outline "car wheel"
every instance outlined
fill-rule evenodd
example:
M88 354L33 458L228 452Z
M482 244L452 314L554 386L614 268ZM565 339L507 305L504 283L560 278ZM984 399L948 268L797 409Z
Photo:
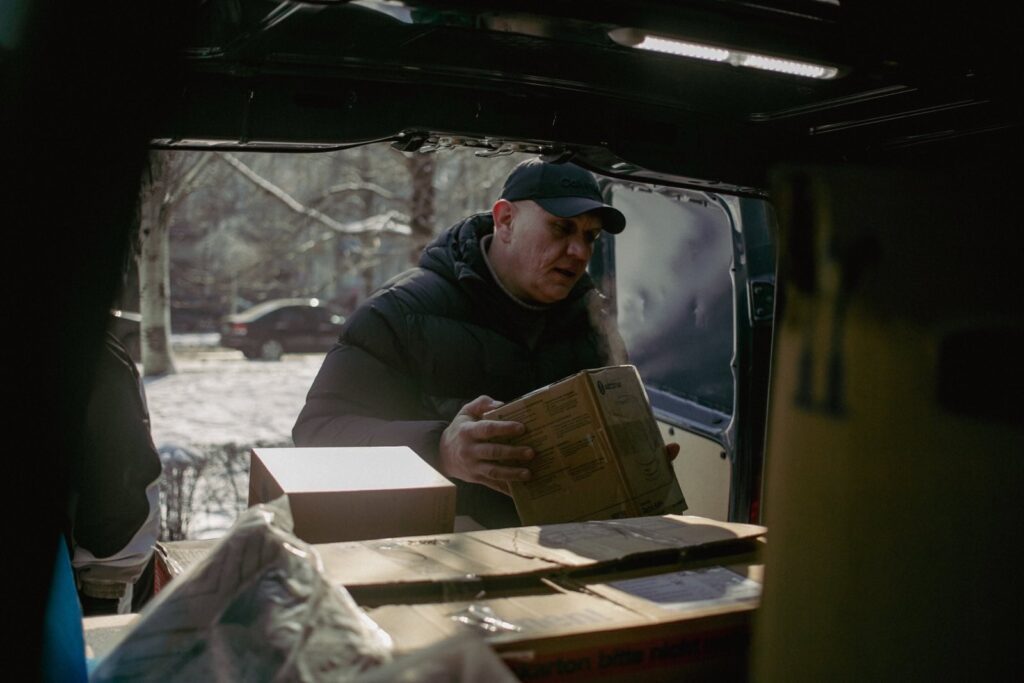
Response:
M282 344L278 341L274 339L270 339L263 342L260 347L260 358L264 360L273 361L280 360L281 357L284 351Z

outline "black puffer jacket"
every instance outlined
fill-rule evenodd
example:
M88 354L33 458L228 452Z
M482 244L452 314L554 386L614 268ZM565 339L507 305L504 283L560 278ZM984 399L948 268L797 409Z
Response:
M436 465L440 435L463 405L483 394L504 402L586 368L624 361L620 338L610 325L603 298L585 275L564 301L541 310L526 307L510 298L495 282L483 258L481 238L494 231L490 214L477 214L448 229L426 248L419 267L404 273L382 287L349 318L338 343L326 356L292 432L296 446L408 445L432 465ZM457 510L492 528L519 524L511 499L486 487L459 482Z

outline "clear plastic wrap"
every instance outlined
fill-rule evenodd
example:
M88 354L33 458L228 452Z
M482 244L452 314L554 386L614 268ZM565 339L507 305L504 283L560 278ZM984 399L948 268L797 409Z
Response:
M225 537L204 558L164 588L142 614L132 631L94 670L91 681L283 681L310 682L355 680L361 673L390 660L391 639L364 614L344 589L330 586L323 577L320 559L312 547L292 535L292 521L286 497L245 511Z
M518 625L502 619L495 614L491 607L481 604L472 603L466 607L451 614L449 618L464 625L485 633L518 632L522 630Z

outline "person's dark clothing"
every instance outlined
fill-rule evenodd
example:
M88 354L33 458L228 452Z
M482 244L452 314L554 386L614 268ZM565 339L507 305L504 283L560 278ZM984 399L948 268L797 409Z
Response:
M440 435L464 404L483 394L504 402L582 370L622 361L621 342L605 307L607 302L584 275L565 300L546 307L528 307L514 300L497 284L485 260L480 239L494 231L490 214L478 214L458 223L435 239L424 251L418 268L405 272L383 286L348 319L337 345L329 352L313 384L292 433L296 446L370 446L407 445L434 466L437 462ZM458 481L457 513L469 515L487 527L512 526L520 524L511 498L483 486Z
M159 534L159 506L158 487L161 463L150 433L149 416L141 381L135 363L117 337L107 332L86 414L86 448L76 476L71 539L73 554L72 561L85 614L125 612L138 607L153 591L141 581L152 580L151 564L154 545Z

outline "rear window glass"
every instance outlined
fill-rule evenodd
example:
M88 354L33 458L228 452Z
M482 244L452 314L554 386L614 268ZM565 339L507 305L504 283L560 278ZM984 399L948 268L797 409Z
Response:
M612 203L626 215L628 229L615 237L615 274L618 321L632 361L649 387L731 415L734 393L731 366L734 339L731 225L724 208L705 193L660 194L617 183L611 189Z

